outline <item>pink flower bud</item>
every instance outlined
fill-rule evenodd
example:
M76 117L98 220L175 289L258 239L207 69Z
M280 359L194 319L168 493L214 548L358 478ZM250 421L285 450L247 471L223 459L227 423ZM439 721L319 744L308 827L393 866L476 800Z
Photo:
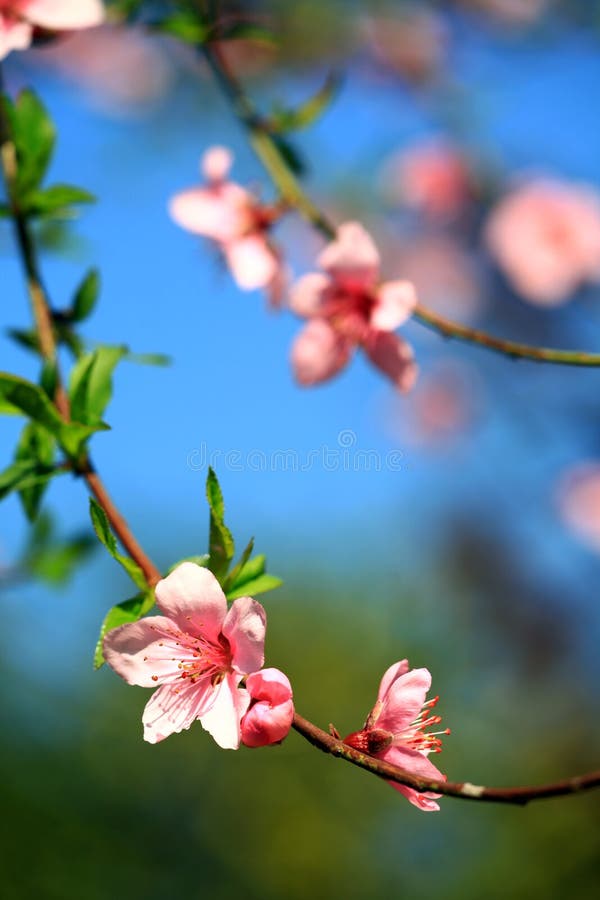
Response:
M241 737L244 744L250 747L258 747L280 742L286 737L290 729L294 713L291 685L286 675L274 668L267 668L249 675L246 680L246 687L251 699L251 704L241 723Z

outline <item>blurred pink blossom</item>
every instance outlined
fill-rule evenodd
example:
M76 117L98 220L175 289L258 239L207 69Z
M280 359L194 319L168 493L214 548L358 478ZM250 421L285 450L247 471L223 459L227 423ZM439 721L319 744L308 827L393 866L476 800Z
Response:
M160 685L146 705L143 716L144 739L152 744L188 728L197 718L221 748L236 749L240 742L240 722L250 703L249 692L238 685L246 674L258 671L263 666L266 617L262 605L250 597L239 598L228 608L226 598L215 576L207 569L185 561L156 585L156 602L163 615L144 618L137 622L125 624L108 632L103 641L104 656L109 665L130 684L148 687Z
M561 481L558 494L559 508L563 519L570 528L594 550L600 554L600 462L597 461L576 465Z
M250 706L241 722L241 742L250 747L259 747L281 742L289 732L294 714L291 685L286 675L274 668L267 668L248 676L246 680L246 688L250 696Z
M104 19L104 8L101 0L0 0L0 59L4 58L10 51L26 49L31 43L35 27L53 31L57 31L86 28L100 24Z
M327 246L317 261L324 272L305 275L293 286L290 297L290 308L298 315L310 320L296 339L292 349L292 363L297 381L303 385L313 385L332 377L346 365L356 347L360 346L375 365L387 375L399 390L408 391L413 387L417 374L412 347L392 332L409 319L416 305L416 296L413 285L405 280L378 284L380 261L379 252L366 230L357 222L348 222L339 227L336 239Z
M452 219L462 212L472 196L472 180L466 159L456 148L440 140L429 140L408 147L394 154L384 165L380 181L382 193L387 201L409 206L435 221Z
M130 26L105 25L95 29L71 34L61 41L42 44L35 48L35 61L54 69L66 77L91 90L102 106L118 111L124 107L128 109L154 100L164 95L171 84L172 72L163 48L156 39L151 39L144 30Z
M385 247L385 258L396 261L406 278L413 283L421 303L433 309L442 315L466 321L472 321L480 311L483 303L479 272L475 261L458 239L447 235L433 234L424 234L388 241Z
M262 206L250 192L227 178L233 160L231 153L225 147L212 147L202 157L202 171L206 180L206 185L186 190L175 195L170 202L170 214L177 224L193 233L207 237L217 242L239 287L245 290L260 288L274 288L273 295L281 293L282 264L278 253L269 242L268 231L280 213L271 207Z
M438 698L426 702L426 697L431 685L431 675L427 669L409 670L408 660L403 660L389 667L381 681L376 704L369 714L363 729L344 738L344 742L354 748L391 764L414 776L441 781L447 779L427 758L430 753L441 752L440 734L450 734L449 729L434 734L426 729L441 722L441 717L431 714L432 708L437 704ZM425 811L439 811L439 806L435 801L441 795L430 792L421 793L412 788L388 782L414 805Z
M426 80L432 76L444 61L447 42L447 31L442 18L433 11L415 3L403 5L396 15L376 14L364 19L364 30L375 58L380 62L394 69L410 81L419 82Z
M394 431L399 431L402 439L420 447L447 450L448 444L463 436L472 427L482 410L482 385L477 370L453 359L439 362L428 368L411 397L409 404L395 410L392 423Z
M528 25L538 20L548 8L550 4L549 0L460 0L463 4L492 15L510 25Z
M485 239L490 252L517 292L530 302L541 306L554 306L565 303L584 282L600 280L600 194L590 186L547 179L538 179L518 187L504 197L492 211L485 227Z

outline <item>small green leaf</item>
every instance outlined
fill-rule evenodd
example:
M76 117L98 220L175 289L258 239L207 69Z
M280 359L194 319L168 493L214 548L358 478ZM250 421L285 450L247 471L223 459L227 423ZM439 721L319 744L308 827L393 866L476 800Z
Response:
M65 213L71 206L96 202L96 198L86 190L68 185L54 185L42 190L34 190L25 195L21 204L23 211L30 215L49 217Z
M265 573L236 587L229 590L226 594L228 600L233 600L242 596L249 596L253 597L277 588L283 584L283 581L275 576Z
M100 291L100 272L96 269L91 269L86 275L77 289L74 298L71 313L71 320L75 322L81 322L88 318L94 310Z
M183 42L198 46L205 42L209 34L209 30L206 25L201 20L197 12L183 10L153 25L153 29L171 36Z
M305 173L305 164L299 153L293 145L286 139L280 135L274 134L272 139L283 159L293 173L300 176Z
M224 580L222 586L226 594L229 588L235 584L240 574L248 562L254 546L254 538L251 538L248 544L244 550L240 559L237 564L233 567Z
M153 591L145 591L111 608L105 617L101 626L99 638L94 652L94 668L99 669L105 662L103 651L103 639L108 632L121 625L137 621L151 609L155 602Z
M38 335L34 330L12 329L8 329L7 333L17 344L26 349L39 354L40 347Z
M276 109L269 121L269 125L272 131L279 132L288 132L306 128L319 118L331 104L340 87L341 79L337 73L329 73L324 84L314 95L294 109Z
M15 462L33 462L38 474L53 473L55 452L55 441L53 437L46 429L33 423L29 423L23 430L15 455ZM26 515L29 521L35 521L49 479L41 479L35 484L23 483L19 490L19 495Z
M112 556L124 569L132 580L141 591L147 591L148 587L146 579L142 570L134 561L118 552L117 540L112 532L108 518L104 510L94 498L90 497L90 515L95 532L98 538Z
M166 367L172 365L172 358L166 354L156 353L139 353L127 352L123 358L127 361L130 362L142 365L149 365L153 366Z
M55 128L43 105L32 90L23 90L13 104L6 96L2 98L11 126L11 134L16 148L18 168L17 182L14 187L19 200L38 187L44 177L53 153L56 134Z
M69 456L78 456L83 443L94 431L103 430L108 427L101 422L93 426L76 422L65 422L61 417L43 389L39 386L13 375L6 373L0 373L0 398L12 406L16 407L20 412L44 427L53 434Z
M229 564L234 555L235 547L233 538L224 521L224 504L222 492L216 475L213 469L209 467L206 485L206 493L210 509L209 548L209 560L208 567L220 581L226 575Z
M260 554L247 561L237 574L235 578L231 579L230 588L232 589L255 579L264 573L266 568L266 555Z
M101 345L92 352L81 357L74 366L71 374L69 391L72 415L75 419L89 425L96 425L102 420L102 416L112 396L112 377L114 370L119 362L127 354L127 348Z

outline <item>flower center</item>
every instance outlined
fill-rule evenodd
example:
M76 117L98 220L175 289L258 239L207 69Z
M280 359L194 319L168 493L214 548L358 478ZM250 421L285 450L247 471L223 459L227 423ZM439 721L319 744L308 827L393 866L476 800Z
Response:
M431 700L425 703L420 713L406 730L394 736L394 743L403 744L411 749L426 753L437 753L441 751L442 747L441 735L450 735L450 728L432 733L425 730L442 722L441 715L431 715L431 711L439 701L438 695Z

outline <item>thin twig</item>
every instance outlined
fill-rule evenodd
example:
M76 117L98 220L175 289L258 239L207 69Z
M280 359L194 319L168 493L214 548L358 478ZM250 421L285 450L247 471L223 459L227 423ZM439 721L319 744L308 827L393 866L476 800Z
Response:
M218 44L206 43L202 48L203 54L216 80L229 100L236 115L247 131L251 145L278 190L288 205L292 207L328 241L336 235L336 227L315 204L303 189L277 144L266 121L257 112L253 103L228 65ZM422 324L447 338L451 338L477 345L515 359L527 359L532 361L583 367L600 367L600 354L540 347L498 338L481 330L462 325L439 315L423 305L418 304L412 316Z

